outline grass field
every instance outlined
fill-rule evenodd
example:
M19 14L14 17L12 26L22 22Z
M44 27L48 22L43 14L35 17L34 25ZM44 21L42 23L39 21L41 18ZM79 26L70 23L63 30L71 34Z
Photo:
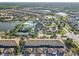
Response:
M20 6L12 5L0 5L0 9L11 8L16 8Z

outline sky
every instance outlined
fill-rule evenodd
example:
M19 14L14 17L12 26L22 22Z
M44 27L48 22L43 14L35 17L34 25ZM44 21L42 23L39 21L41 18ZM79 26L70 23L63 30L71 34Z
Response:
M79 0L0 0L0 2L79 2Z

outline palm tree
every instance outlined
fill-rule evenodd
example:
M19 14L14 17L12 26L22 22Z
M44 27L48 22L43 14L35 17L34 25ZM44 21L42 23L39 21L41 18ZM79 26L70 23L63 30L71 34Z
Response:
M23 38L22 36L19 44L20 46L20 52L22 52L24 48L25 44L24 36Z
M15 55L19 55L20 53L20 47L18 45L15 49Z
M0 48L0 56L2 54L2 50Z

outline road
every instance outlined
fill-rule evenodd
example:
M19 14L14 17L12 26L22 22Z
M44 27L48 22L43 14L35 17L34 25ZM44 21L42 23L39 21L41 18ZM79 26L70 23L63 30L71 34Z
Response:
M43 19L41 15L41 14L36 13L27 11L18 10L10 9L12 10L9 9L8 11L16 12L21 13L33 15L37 16L39 19Z
M65 35L70 38L72 38L75 42L79 43L79 35L74 34L73 32L69 32L66 28L63 29L67 32L66 33Z

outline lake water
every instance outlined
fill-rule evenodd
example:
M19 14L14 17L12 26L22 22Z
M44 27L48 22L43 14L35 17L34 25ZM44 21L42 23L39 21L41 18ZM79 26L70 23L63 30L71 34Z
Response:
M12 21L10 22L0 22L0 31L6 31L14 29L16 25L20 24L22 22L18 21Z

